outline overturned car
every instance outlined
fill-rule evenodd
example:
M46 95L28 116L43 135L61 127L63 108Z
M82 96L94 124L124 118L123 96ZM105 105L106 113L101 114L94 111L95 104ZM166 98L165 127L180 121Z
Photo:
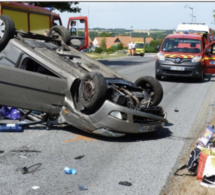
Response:
M117 137L127 134L134 134L155 131L162 127L167 120L162 107L158 106L162 99L163 95L163 90L161 85L154 77L147 76L139 78L133 83L112 70L108 68L101 63L74 49L79 44L77 39L71 40L71 43L74 47L65 44L69 40L64 40L66 36L63 27L54 27L59 36L44 36L16 31L12 20L9 17L1 15L0 18L1 29L0 30L0 46L1 50L0 57L0 104L30 110L43 112L47 114L44 122L49 125L65 123L85 131L106 136ZM65 34L60 35L61 31Z

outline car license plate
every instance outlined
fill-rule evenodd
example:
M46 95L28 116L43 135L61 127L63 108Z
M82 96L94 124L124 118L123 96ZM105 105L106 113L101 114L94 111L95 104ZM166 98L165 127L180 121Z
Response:
M170 69L171 70L184 71L185 69L186 68L182 67L171 66Z
M155 126L141 126L139 129L140 132L150 132L155 130L154 127Z

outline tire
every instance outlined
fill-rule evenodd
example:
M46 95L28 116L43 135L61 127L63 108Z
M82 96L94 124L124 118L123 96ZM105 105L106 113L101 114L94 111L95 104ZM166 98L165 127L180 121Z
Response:
M48 34L48 36L58 39L62 40L67 44L71 43L70 42L70 33L65 27L61 26L53 26L50 30Z
M141 77L135 81L135 85L142 88L142 90L147 91L151 99L151 102L153 106L157 106L161 101L163 97L163 89L159 81L157 81L154 77L148 76L144 76L146 77Z
M157 80L161 80L162 78L162 76L161 75L156 73L155 76L155 77Z
M196 79L198 83L199 82L203 82L205 74L204 76L204 74L202 70L200 77L199 77Z
M2 15L0 15L0 51L2 51L6 46L11 38L13 38L15 34L15 28L13 20L8 16Z
M105 79L102 74L101 74L97 72L93 72L86 74L83 78L80 85L79 96L81 104L85 109L86 112L88 113L92 113L96 111L102 104L104 101L106 97L107 89L107 85Z

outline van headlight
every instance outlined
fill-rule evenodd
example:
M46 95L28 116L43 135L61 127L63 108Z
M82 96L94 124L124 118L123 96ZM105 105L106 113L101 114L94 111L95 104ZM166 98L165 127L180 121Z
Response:
M191 61L194 63L198 62L203 58L200 56L194 56Z
M165 61L165 56L161 53L159 53L157 54L158 60L163 61Z

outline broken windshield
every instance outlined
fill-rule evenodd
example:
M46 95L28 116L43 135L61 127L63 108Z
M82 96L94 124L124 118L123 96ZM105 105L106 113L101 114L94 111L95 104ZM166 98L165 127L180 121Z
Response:
M200 53L202 49L201 46L201 41L196 39L192 39L178 38L168 38L170 39L166 39L162 47L162 51L167 52L172 52L189 53Z

